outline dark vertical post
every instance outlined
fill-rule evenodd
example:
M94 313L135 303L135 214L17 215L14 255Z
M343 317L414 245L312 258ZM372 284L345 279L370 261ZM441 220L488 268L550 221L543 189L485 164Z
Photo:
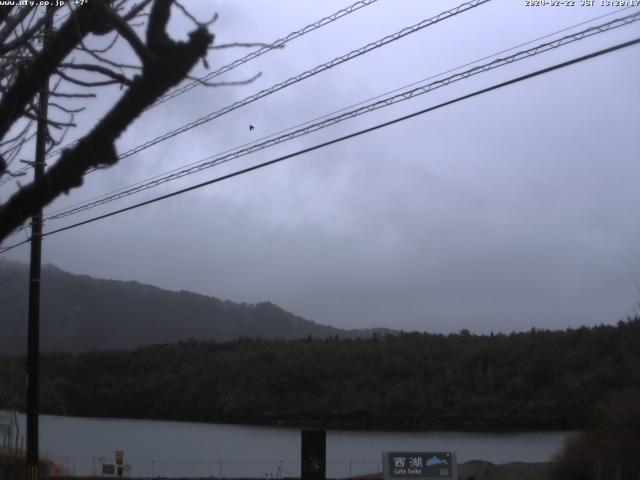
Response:
M325 480L326 476L326 431L322 430L303 430L301 437L301 480Z
M27 378L27 429L26 476L27 480L37 480L38 476L39 442L39 342L41 254L42 208L32 216L31 236L28 321ZM44 173L47 130L47 122L48 92L49 84L48 79L39 93L38 115L34 169L34 181L38 182ZM48 17L44 30L42 45L46 48L52 28L52 16ZM47 15L52 7L47 7Z

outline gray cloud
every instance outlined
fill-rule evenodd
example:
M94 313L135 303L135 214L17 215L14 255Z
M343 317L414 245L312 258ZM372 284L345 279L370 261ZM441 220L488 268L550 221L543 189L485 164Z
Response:
M640 283L640 230L633 207L640 199L638 115L640 72L637 47L443 109L413 120L205 189L46 239L44 259L74 272L119 279L134 279L167 288L192 290L238 301L270 300L311 320L346 327L380 326L433 331L508 331L614 322L632 311ZM504 48L610 11L606 8L528 9L515 2L496 1L460 18L421 33L290 88L147 151L87 180L84 188L56 205L69 204L224 150ZM382 2L232 73L228 78L245 78L260 70L264 76L250 86L194 91L157 109L131 128L119 145L122 150L338 55L455 4L454 2ZM530 70L630 38L638 27L628 27L488 76L470 80L394 108L372 114L140 195L139 200L179 188L416 110ZM218 41L271 40L346 5L338 3L252 3L250 8L230 1L220 4ZM242 52L223 52L219 63ZM26 248L10 256L27 258ZM200 13L207 2L193 4Z

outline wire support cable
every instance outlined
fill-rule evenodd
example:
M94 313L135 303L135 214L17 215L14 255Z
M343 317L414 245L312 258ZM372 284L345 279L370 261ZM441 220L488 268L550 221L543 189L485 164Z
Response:
M192 191L230 179L317 150L390 126L469 99L490 92L570 66L632 46L640 44L640 37L631 40L553 65L473 92L403 116L321 143L290 153L262 163L258 164L197 184L142 202L57 229L44 233L42 237L49 236L104 219ZM0 250L0 255L31 241L31 238Z
M122 198L201 171L236 159L266 148L312 133L352 118L420 96L458 81L540 54L603 32L629 24L640 20L640 12L637 13L554 40L516 53L464 71L436 81L420 85L412 89L336 115L276 137L235 150L207 157L191 166L137 185L131 188L123 190L57 213L46 216L43 221L57 220Z

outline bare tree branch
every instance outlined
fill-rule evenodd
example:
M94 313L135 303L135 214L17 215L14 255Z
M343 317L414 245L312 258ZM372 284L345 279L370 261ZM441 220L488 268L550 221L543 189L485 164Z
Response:
M139 4L132 7L128 13L122 15L122 19L127 22L138 16L151 2L153 0L144 0ZM121 3L124 4L124 2Z
M70 131L71 127L68 127L64 128L60 135L57 139L53 138L52 139L51 143L47 146L46 151L47 154L52 151L52 150L63 142L68 132ZM74 115L72 112L71 116L71 120L73 123L74 119Z
M49 125L57 129L61 129L65 127L72 126L78 126L73 123L67 122L60 122L53 120L50 118L44 118L45 122ZM37 113L33 113L29 111L24 113L24 117L34 120L39 120L39 116Z
M120 36L118 32L115 32L115 33L112 40L110 40L106 46L102 48L98 48L94 46L89 50L96 53L105 53L112 49L112 48L115 44Z
M1 142L0 143L0 147L4 146L16 141L17 140L25 134L30 129L33 124L33 121L28 121L30 122L27 122L24 128L16 135L5 140Z
M233 43L229 43L225 44L213 45L208 48L212 49L216 49L239 48L237 47L246 48L252 48L256 47L260 48L264 47L279 48L284 48L284 45L280 45L272 46L272 44L263 43L257 42L250 42L248 43L237 42Z
M0 55L20 47L31 41L34 34L43 28L48 19L54 15L55 11L54 9L47 9L46 13L31 27L23 32L13 40L10 42L0 44Z
M96 73L101 74L110 78L124 85L129 85L132 80L124 75L118 73L108 68L104 67L100 65L92 64L88 64L62 63L61 67L69 69L82 70Z
M53 97L68 98L95 98L97 94L93 93L68 93L53 91L49 91L49 96Z
M123 81L113 79L101 81L87 81L78 79L71 76L59 69L57 69L55 73L68 82L79 86L88 87L96 87L117 84L128 84L130 83L127 78L127 82L121 82Z
M235 81L212 82L208 82L196 77L188 76L189 79L197 82L201 85L209 87L213 87L232 86L246 85L251 83L261 77L262 73L263 72L259 72L250 78L245 80Z
M13 6L7 6L4 8L0 8L0 24L4 23L7 18L8 17L9 17L13 8Z
M102 13L101 2L96 0L85 5L81 9L77 9L70 18L60 29L53 33L46 45L39 54L26 69L21 70L12 86L2 97L0 104L0 138L4 137L10 127L22 114L29 101L34 97L38 90L45 86L45 82L54 72L57 67L84 36L88 35L94 25L94 16Z
M106 15L107 19L115 29L129 44L143 63L145 63L150 60L150 53L142 41L131 27L131 26L127 24L125 20L120 17L109 6L105 9L107 13Z
M34 211L49 203L58 196L82 184L84 174L90 169L114 164L118 160L114 142L142 112L168 90L184 79L199 60L205 56L213 37L205 27L200 27L190 33L188 42L171 41L166 31L172 0L154 0L148 22L145 47L150 53L143 65L141 74L135 77L123 95L110 111L73 147L63 150L59 160L47 170L41 179L22 188L0 207L0 241L31 216ZM83 37L70 30L68 21L54 36L53 41L68 54ZM18 116L14 113L19 107L21 111L28 107L29 98L5 106L6 94L0 103L0 135L4 135L2 128L11 124L9 120ZM42 65L44 61L39 55L28 70L33 70L38 65L40 74L51 75L64 59L60 52L48 52L56 55L56 61ZM84 8L90 5L101 5L98 0L74 11L79 26L87 31L92 27L91 20L81 15L91 10ZM59 36L64 28L69 38ZM37 86L44 82L32 82ZM25 97L28 93L18 91Z
M98 54L96 50L88 49L82 45L79 45L77 48L82 51L87 53L98 61L109 65L115 68L124 69L130 69L141 70L142 66L138 65L134 65L115 62L104 57Z
M198 27L207 27L213 24L218 18L217 12L210 21L204 22L199 21L181 4L178 0L174 0L174 5L181 10L182 13L189 19Z
M18 27L27 17L31 13L32 7L27 7L22 9L19 9L17 14L9 17L4 21L5 25L0 31L0 43L4 43Z
M84 106L76 109L73 109L66 107L54 102L49 102L49 107L57 108L58 109L66 113L72 114L77 113L79 113L85 110Z
M173 0L156 0L152 7L147 28L147 47L154 53L158 53L171 42L168 35L165 30L170 17L170 11Z

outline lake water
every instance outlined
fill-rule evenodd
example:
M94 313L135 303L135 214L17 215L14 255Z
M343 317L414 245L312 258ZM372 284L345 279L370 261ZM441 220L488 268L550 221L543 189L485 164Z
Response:
M132 466L131 476L268 477L300 475L300 429L289 428L195 423L160 421L82 418L41 415L40 420L40 454L49 458L77 475L86 475L101 469L100 463L114 463L115 450L124 450L124 463ZM334 478L377 472L381 469L383 451L456 451L459 463L480 458L496 463L516 461L538 462L550 460L573 432L479 433L455 432L423 432L327 431L327 477ZM24 435L26 422L25 415L19 415L20 431Z

